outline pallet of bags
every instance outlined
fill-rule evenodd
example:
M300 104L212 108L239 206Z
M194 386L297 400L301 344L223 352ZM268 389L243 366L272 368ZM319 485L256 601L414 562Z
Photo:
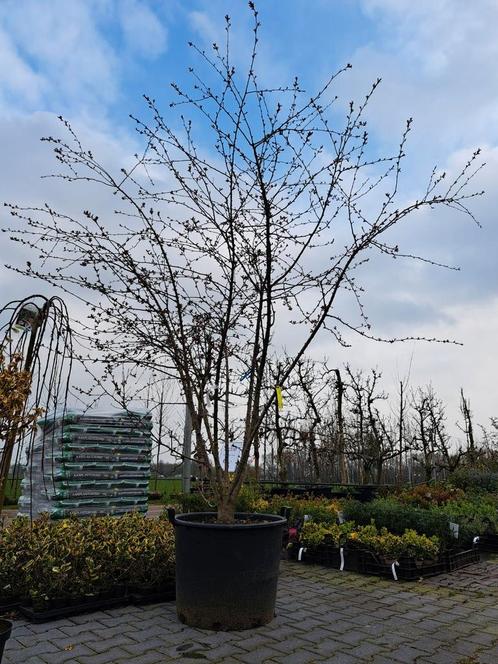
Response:
M116 411L112 413L85 413L78 411L67 411L49 415L38 422L39 427L22 484L22 494L19 504L19 513L35 517L42 512L47 512L54 518L64 518L71 515L86 516L105 514L119 515L132 511L146 512L150 475L152 419L149 413Z

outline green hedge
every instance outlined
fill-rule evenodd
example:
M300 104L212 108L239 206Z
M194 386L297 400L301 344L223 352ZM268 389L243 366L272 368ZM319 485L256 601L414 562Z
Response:
M470 495L454 500L449 501L443 505L435 505L428 508L415 507L401 503L395 498L378 499L368 503L361 503L357 501L347 501L344 506L344 512L347 519L352 520L361 525L367 525L373 521L377 527L384 527L396 534L402 535L406 529L412 529L419 533L431 536L436 535L446 547L462 546L466 547L471 545L474 537L481 534L498 532L497 497L489 493L489 495ZM459 525L459 535L457 539L453 536L449 525L451 521Z
M134 585L160 587L169 583L175 574L174 533L171 525L164 519L149 519L135 513L118 518L112 517L96 517L79 520L75 518L52 521L46 516L31 522L28 518L18 517L0 531L0 601L22 598L30 598L36 608L41 609L53 600L96 596L119 587Z
M438 537L444 545L451 546L455 544L455 540L451 533L447 516L433 511L404 505L392 498L381 498L368 503L362 503L358 501L345 501L343 511L346 519L353 521L360 525L368 525L373 521L378 528L386 527L388 531L402 536L407 529L414 530L418 533Z
M452 473L449 480L453 486L472 492L483 493L491 493L498 492L498 472L494 472L487 470L483 470L471 468L464 468Z

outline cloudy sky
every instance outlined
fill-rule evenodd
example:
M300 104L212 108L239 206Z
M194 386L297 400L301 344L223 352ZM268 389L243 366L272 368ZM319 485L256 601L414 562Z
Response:
M297 74L309 90L318 87L329 74L349 62L354 66L336 88L344 103L362 97L378 76L383 82L367 113L373 142L380 153L396 148L406 118L414 117L403 184L406 199L420 192L433 166L455 172L478 146L487 164L473 187L487 191L472 207L482 228L451 212L416 218L398 237L404 250L421 253L435 260L460 266L460 271L442 271L426 265L395 262L380 263L368 273L366 303L376 334L390 336L415 335L456 339L464 346L416 344L382 345L351 337L351 349L341 350L323 335L313 352L318 358L327 355L333 364L349 361L354 367L381 368L388 388L410 371L412 385L431 383L448 405L450 425L458 416L459 387L464 387L478 421L485 424L490 416L498 415L497 360L498 328L498 121L498 39L498 3L492 0L288 0L258 3L262 22L260 72L270 83L287 83ZM166 107L171 96L170 81L183 81L192 55L186 44L190 39L204 45L220 38L225 13L231 13L234 25L234 47L242 61L250 32L250 15L244 1L203 0L0 0L0 135L1 157L0 200L28 204L49 202L55 207L77 211L88 208L88 201L39 176L54 171L53 154L39 138L55 132L57 114L69 118L104 161L119 168L138 145L129 113L140 115L144 109L142 93L150 95ZM46 288L1 268L0 303ZM1 235L0 264L22 262L26 258ZM1 211L0 224L5 228L9 218Z

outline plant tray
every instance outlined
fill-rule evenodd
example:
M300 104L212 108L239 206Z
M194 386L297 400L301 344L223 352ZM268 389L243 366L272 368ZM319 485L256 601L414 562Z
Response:
M340 553L338 548L325 545L321 545L315 548L317 549L303 551L302 558L303 562L312 564L316 564L339 569L340 565Z
M147 604L168 602L176 600L176 583L174 578L171 581L159 587L155 586L142 586L136 585L128 586L127 590L127 594L130 602L136 605L143 605Z
M69 617L87 612L92 612L111 608L128 603L128 598L124 596L111 598L104 599L98 598L67 606L37 611L32 607L19 605L18 609L29 621L37 624L47 622L61 618Z
M494 552L498 552L498 534L485 534L479 536L479 548L481 551Z
M373 553L366 551L361 552L360 572L384 577L394 579L396 574L397 579L401 580L412 581L444 573L447 571L447 561L444 559L419 563L413 559L407 558L400 559L393 569L393 563L386 563L379 560Z
M337 569L341 569L341 560L340 549L331 545L323 544L312 550L303 551L301 559L304 563L317 564ZM343 548L344 563L343 570L356 572L360 571L360 552L356 550L350 550ZM300 546L293 548L293 556L296 560Z
M9 601L0 602L0 614L10 611L17 610L22 603L26 601L27 600L22 600L18 599L18 600L13 599Z
M480 554L479 550L476 546L475 548L463 551L449 552L445 554L447 566L447 571L450 572L469 565L480 562Z

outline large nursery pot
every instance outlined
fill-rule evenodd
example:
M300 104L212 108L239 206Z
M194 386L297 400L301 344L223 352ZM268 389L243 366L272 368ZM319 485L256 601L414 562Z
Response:
M11 634L12 626L12 622L0 618L0 663L2 660L5 645Z
M175 516L174 512L170 510L170 519L175 527L176 551L176 605L179 619L190 626L218 630L243 630L266 624L272 620L275 614L275 606L283 530L286 520L283 516L239 513L234 516L240 523L227 524L215 523L216 513L192 513Z

